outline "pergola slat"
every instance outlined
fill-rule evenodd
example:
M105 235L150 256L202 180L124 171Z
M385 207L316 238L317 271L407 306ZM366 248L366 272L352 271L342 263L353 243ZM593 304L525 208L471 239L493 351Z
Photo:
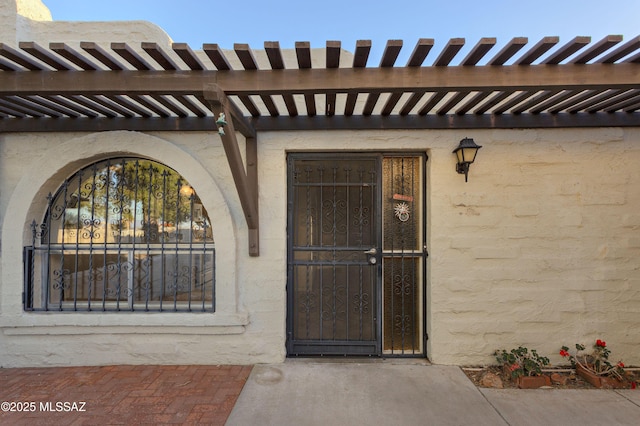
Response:
M565 101L559 104L557 104L552 108L548 109L550 113L558 113L572 107L577 104L581 103L583 101L606 91L607 89L601 90L586 90L579 93Z
M345 106L344 115L347 116L352 116L354 112L357 101L358 94L356 93L349 93L345 102Z
M310 69L312 66L310 48L310 42L296 42L295 45L296 56L299 69ZM317 113L315 101L315 96L311 93L304 93L305 104L308 116L315 116Z
M104 97L127 109L128 110L133 112L143 117L148 117L146 118L153 116L149 112L141 108L121 95L108 95Z
M326 68L337 68L340 66L341 46L341 41L326 41Z
M248 44L236 43L234 46L234 50L245 70L258 70L257 62L254 57L252 52Z
M402 96L404 94L401 92L393 92L389 97L386 102L381 112L381 115L386 116L390 115L393 110Z
M353 60L353 67L354 69L366 67L371 48L372 47L371 40L357 40ZM345 109L344 113L347 117L353 115L353 114L357 100L358 92L347 93L347 98L345 104Z
M496 38L482 38L472 49L465 58L461 61L460 65L465 66L472 66L477 64L488 52L496 43Z
M538 114L550 108L554 107L560 103L570 98L581 91L569 90L560 90L556 95L530 109L530 112L534 114Z
M565 109L565 111L571 113L575 113L584 110L588 113L587 109L599 104L604 101L612 97L620 94L621 92L619 89L614 91L604 91L598 94L594 94L593 96L590 96L581 102Z
M550 37L545 37L528 51L518 59L514 63L514 65L529 65L539 58L559 42L559 37L555 36Z
M198 117L205 117L208 115L204 111L185 96L174 96L174 99L184 106Z
M0 70L12 72L13 71L18 71L22 69L21 67L13 63L0 58Z
M172 102L163 95L151 94L150 97L159 103L163 106L171 111L179 117L186 117L189 115L184 110Z
M285 66L280 47L278 42L265 42L265 50L272 69L277 70L284 69ZM271 96L261 96L261 98L268 110L271 116L278 116L279 112ZM290 115L297 115L297 108L292 94L282 96L286 107ZM257 69L257 65L255 64L255 60L251 57L253 69Z
M165 70L180 70L179 66L175 62L157 43L153 42L142 42L141 45L142 49L153 59Z
M454 38L449 40L447 44L435 61L434 60L433 66L443 67L448 65L465 44L465 38Z
M623 100L622 99L610 106L603 108L604 112L610 113L614 112L618 110L623 110L627 107L637 104L640 100L640 90L636 90L632 92L634 93L629 93L629 99Z
M95 111L84 107L74 102L70 99L65 98L61 96L42 96L42 98L46 99L69 110L74 111L79 114L79 117L85 116L91 118L100 116Z
M239 95L238 97L242 103L253 117L258 117L261 115L260 112L248 95Z
M284 69L285 67L284 61L282 55L280 48L279 42L275 41L265 41L264 44L264 48L266 53L272 69Z
M640 90L636 89L623 92L615 96L611 96L605 99L599 103L591 107L585 109L585 112L592 113L600 111L611 112L615 111L633 103L629 101L637 99Z
M292 94L286 94L282 96L289 115L289 116L294 117L298 115L298 111Z
M30 97L26 99L30 102L37 104L61 114L57 117L66 116L77 117L81 117L83 114L71 109L65 107L61 104L57 102L44 98L40 97Z
M447 113L452 109L467 96L471 92L467 91L459 92L454 95L449 101L440 107L436 113L439 115L443 115Z
M624 61L626 63L640 63L640 53L638 53L629 58Z
M640 102L637 103L629 107L624 108L623 111L627 113L635 112L636 111L640 110Z
M546 59L540 63L543 64L548 64L555 65L559 64L564 60L587 45L591 42L591 37L578 36L566 44L561 47Z
M484 91L476 94L459 108L457 109L456 114L461 115L465 114L493 93L492 91Z
M622 40L622 36L616 35L611 35L604 38L595 44L591 46L571 61L571 63L580 64L585 64L602 53L608 50L613 46L617 44Z
M132 100L133 100L149 110L153 112L161 117L170 117L170 114L164 109L159 106L148 100L143 96L131 96Z
M96 96L88 96L87 98L96 103L127 118L135 117L135 114L123 106L116 102L103 95L101 97L100 95Z
M204 70L205 66L186 43L173 43L172 48L176 54L180 57L191 70Z
M18 47L41 61L46 63L53 68L60 71L70 70L73 69L66 64L62 62L55 56L49 51L44 48L33 42L20 42Z
M295 48L298 65L300 69L308 69L312 68L311 56L310 49L310 42L295 42Z
M614 63L619 60L639 49L640 49L640 36L638 36L599 59L595 62L602 63Z
M119 55L136 69L139 70L150 70L154 68L151 65L126 43L111 43L111 49Z
M556 90L554 91L544 91L540 92L534 97L515 108L513 108L511 112L514 114L519 114L529 109L534 107L561 92L561 90Z
M421 115L425 115L429 113L447 94L447 92L435 92L429 99L423 107L419 110L418 114Z
M515 106L519 104L537 93L536 91L527 91L520 93L509 100L503 103L492 112L495 114L502 114L510 109Z
M41 70L46 69L36 62L27 56L4 43L0 43L0 54L11 61L24 67L30 70Z
M3 104L3 102L0 98L0 112L2 112L4 116L9 116L19 118L24 118L28 115L24 112L18 111ZM0 123L0 124L4 123L4 121Z
M509 97L512 94L509 92L497 92L484 103L473 112L477 115L483 114Z
M102 104L98 103L93 99L89 97L82 96L76 95L69 98L80 105L105 116L109 118L114 118L119 115L109 108L105 108Z
M414 92L411 96L405 103L400 111L400 115L408 115L413 108L414 108L427 92L426 91L420 91Z
M42 105L32 102L29 98L24 98L13 96L8 97L4 97L3 100L8 103L12 105L17 107L22 108L26 111L32 111L40 115L37 116L48 116L56 118L64 116L64 114L46 107Z
M388 40L382 55L381 61L379 67L393 67L395 63L403 45L403 40Z
M273 96L261 96L261 99L265 105L268 111L271 116L278 116L281 114L280 113L272 97ZM293 95L289 95L287 96L291 96Z
M402 40L389 40L386 45L385 49L383 53L379 67L382 68L388 68L393 67L402 47ZM371 115L380 96L379 92L374 93L369 93L363 110L363 115L367 116Z
M376 104L380 96L380 93L371 93L367 95L367 99L364 106L362 114L366 116L370 116L372 114Z
M371 40L357 40L354 54L353 59L353 68L361 68L366 67L372 45Z
M11 113L12 111L22 115L15 115L18 117L23 117L26 115L38 118L46 116L45 114L36 110L32 108L25 107L11 100L7 100L6 98L0 98L0 106L4 108L4 110Z
M49 48L56 53L86 71L92 71L100 69L95 63L89 60L83 55L64 43L50 43Z
M504 48L495 55L492 59L488 61L488 65L503 65L528 43L528 39L525 37L516 37L511 40Z
M125 69L123 65L119 63L116 59L103 49L96 43L92 42L81 42L80 47L87 52L96 59L112 70L121 70Z
M211 61L217 70L230 70L231 67L226 58L226 57L218 45L219 44L203 44L203 50L207 56Z
M434 39L421 38L417 43L406 65L408 67L418 67L422 65L428 54L434 45Z
M264 45L266 53L272 69L276 70L285 68L284 59L283 61L282 53L280 49L279 42L265 42ZM271 96L262 96L261 98L265 105L271 116L278 116L279 112Z
M338 68L340 64L341 45L341 41L327 41L326 46L326 68ZM335 114L336 102L336 93L328 93L325 97L325 114L328 116L332 116Z

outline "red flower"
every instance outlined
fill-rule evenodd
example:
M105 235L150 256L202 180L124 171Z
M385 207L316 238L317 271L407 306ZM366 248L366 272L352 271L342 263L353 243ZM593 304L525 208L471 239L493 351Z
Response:
M559 353L562 357L566 357L570 356L570 353L564 349L559 352Z
M604 348L605 346L606 348L606 342L603 341L599 339L596 342L596 346Z
M512 364L510 367L510 371L514 371L520 368L520 366L516 363L517 364Z
M625 368L623 367L625 366L623 362L621 362L621 361L617 363L617 366L621 368Z
M636 389L636 383L635 381L631 383L631 389Z

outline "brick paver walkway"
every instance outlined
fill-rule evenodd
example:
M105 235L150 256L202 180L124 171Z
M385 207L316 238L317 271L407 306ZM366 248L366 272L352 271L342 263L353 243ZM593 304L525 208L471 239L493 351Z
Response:
M191 424L224 425L251 371L252 366L122 366L43 368L20 368L0 369L0 425L104 425L177 424Z

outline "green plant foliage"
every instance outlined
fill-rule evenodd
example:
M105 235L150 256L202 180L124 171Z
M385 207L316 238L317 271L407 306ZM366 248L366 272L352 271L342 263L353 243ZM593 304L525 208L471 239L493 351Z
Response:
M505 349L497 350L494 354L498 362L503 365L503 367L509 371L512 378L516 378L522 376L538 376L542 374L542 367L549 365L549 361L548 357L540 356L535 349L530 351L527 348L520 346L517 348L511 349L508 353Z

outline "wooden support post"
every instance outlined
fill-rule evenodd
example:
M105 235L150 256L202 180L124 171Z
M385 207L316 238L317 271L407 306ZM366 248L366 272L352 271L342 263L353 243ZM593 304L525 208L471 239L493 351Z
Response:
M258 196L257 149L257 137L254 129L233 106L224 93L217 85L206 85L203 96L211 103L213 114L223 112L227 118L227 123L220 134L223 146L231 171L248 227L249 249L249 256L259 256L259 229ZM239 123L244 127L242 132L246 138L246 157L247 165L246 170L242 159L237 140L234 122ZM217 115L212 119L217 120Z

